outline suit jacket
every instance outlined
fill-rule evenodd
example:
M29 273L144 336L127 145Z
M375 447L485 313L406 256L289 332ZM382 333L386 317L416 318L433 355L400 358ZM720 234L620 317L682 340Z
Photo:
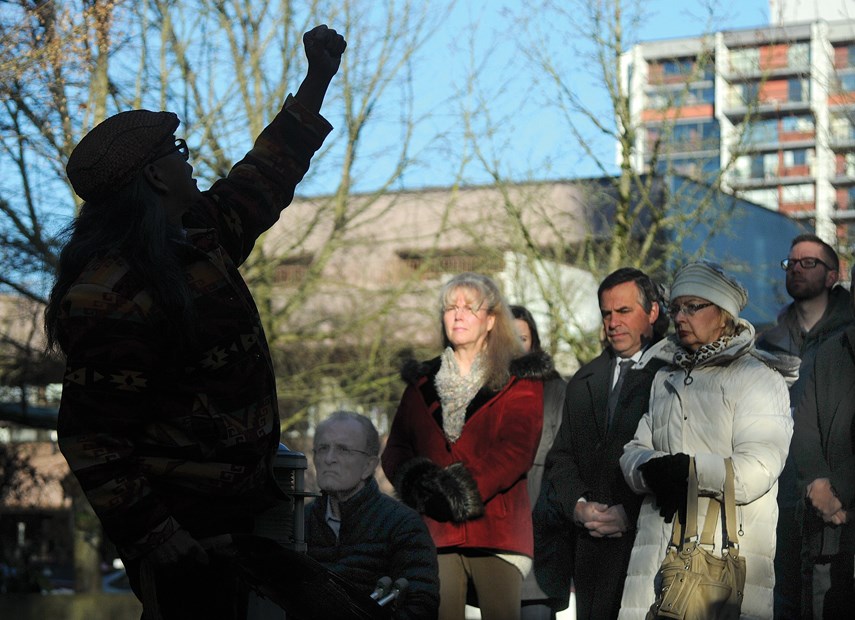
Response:
M566 580L572 577L553 550L574 545L576 562L583 564L589 561L591 554L579 549L579 545L595 545L603 539L594 539L574 524L574 509L579 498L611 505L622 504L633 528L643 499L635 494L625 482L619 463L625 444L633 438L639 421L648 408L650 389L655 372L666 363L659 357L660 345L654 343L644 354L641 360L628 371L622 387L612 425L608 426L607 402L613 375L613 353L609 349L580 369L567 385L563 419L553 446L548 455L542 495L535 509L535 571L540 585L551 598L562 599L570 589ZM619 539L614 539L625 552L601 554L598 560L607 573L622 575L627 565L634 535L632 530ZM577 584L577 604L584 601L586 594ZM569 533L575 544L562 540ZM590 572L590 565L579 569ZM620 590L613 595L620 601Z
M626 483L619 465L624 445L633 438L641 416L648 410L650 388L655 372L666 363L656 357L652 346L639 363L632 367L627 374L619 397L612 427L607 426L607 402L613 375L613 355L609 349L580 369L567 386L563 421L547 460L547 476L554 485L562 511L572 523L576 502L581 498L610 505L623 504L631 523L637 518L641 498L635 495Z

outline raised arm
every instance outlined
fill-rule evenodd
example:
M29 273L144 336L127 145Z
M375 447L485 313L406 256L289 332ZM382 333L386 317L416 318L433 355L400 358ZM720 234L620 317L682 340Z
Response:
M333 77L337 72L340 65L342 56L347 44L344 38L334 30L329 28L325 25L320 25L303 34L303 41L308 63L307 73L294 98L313 113L319 113L328 87Z

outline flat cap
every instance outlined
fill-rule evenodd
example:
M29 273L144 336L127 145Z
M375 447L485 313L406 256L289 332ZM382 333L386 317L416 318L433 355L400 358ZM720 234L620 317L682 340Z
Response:
M125 185L147 164L157 157L159 150L173 135L179 124L177 115L166 111L156 112L141 109L122 112L106 119L95 127L82 139L71 153L66 168L68 178L78 196L87 201L94 201L105 197L109 192Z

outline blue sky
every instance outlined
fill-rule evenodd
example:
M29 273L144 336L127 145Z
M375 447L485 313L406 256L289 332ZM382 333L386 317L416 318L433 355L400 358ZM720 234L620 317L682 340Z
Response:
M650 9L653 17L645 27L643 33L645 40L651 40L690 36L695 36L704 32L704 23L699 17L702 13L700 8L685 7L687 3L682 0L649 0L646 4ZM768 25L769 5L767 0L725 0L715 3L717 30L735 29Z
M417 137L418 147L414 153L418 163L396 185L401 188L448 186L455 178L455 152L463 127L457 110L446 103L466 81L466 60L470 37L478 55L489 57L480 75L484 87L496 93L491 111L498 130L491 145L504 175L516 180L572 178L599 175L598 169L569 136L563 118L539 100L544 91L532 83L534 72L514 65L520 56L518 47L530 40L511 26L510 15L525 16L533 3L522 0L460 0L450 17L428 44L416 62L412 88L416 98L417 113L427 117ZM713 30L765 27L768 23L768 0L710 0L714 7L712 16L700 2L679 0L649 0L643 4L646 21L633 37L641 41L694 36ZM383 155L401 132L394 124L398 112L391 106L385 111L390 123L374 130L368 146L371 164L361 178L358 190L374 189L384 177ZM552 47L557 62L566 62L566 80L572 83L586 104L595 109L607 101L595 78L582 65L564 57L569 47L564 41L543 42ZM586 138L603 162L614 160L614 142L600 132L593 131ZM475 166L468 169L466 181L470 183L487 183L491 178ZM438 133L444 136L439 142L431 141ZM312 194L318 183L310 182Z

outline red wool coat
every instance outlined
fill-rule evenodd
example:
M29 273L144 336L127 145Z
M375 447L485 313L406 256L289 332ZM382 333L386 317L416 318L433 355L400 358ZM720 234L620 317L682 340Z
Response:
M484 549L533 556L533 546L531 509L526 486L526 475L532 465L539 441L542 427L543 377L547 371L536 363L549 358L528 356L512 365L512 376L506 385L497 392L482 388L467 408L466 419L460 438L455 443L448 442L442 430L442 408L433 380L439 368L439 358L420 365L412 377L399 405L382 458L384 472L400 492L402 471L406 476L407 463L419 457L427 458L441 468L460 462L477 486L477 493L484 505L483 515L460 522L441 522L425 515L424 519L438 548Z

